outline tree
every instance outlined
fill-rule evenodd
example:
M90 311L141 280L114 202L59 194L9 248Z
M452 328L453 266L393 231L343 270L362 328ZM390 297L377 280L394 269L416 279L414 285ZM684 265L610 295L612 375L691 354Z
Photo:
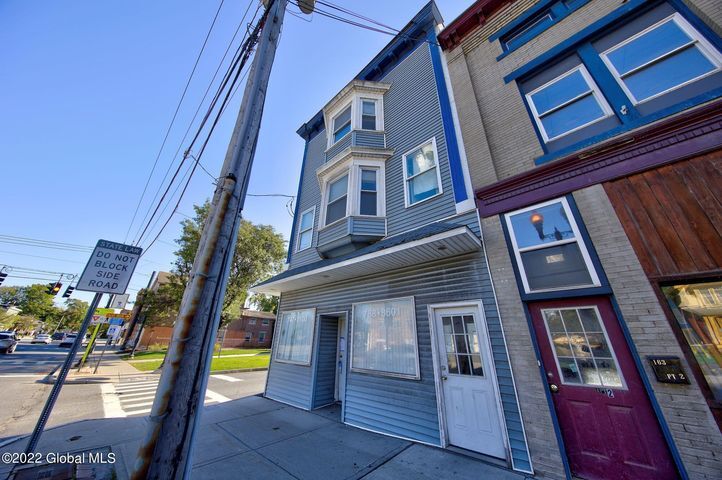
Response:
M225 325L238 315L247 297L248 289L253 285L280 271L285 257L285 246L283 238L270 225L258 225L241 218L239 227L235 252L227 284L222 313L221 325ZM195 218L182 221L182 236L175 241L180 247L175 253L177 257L171 283L183 288L173 289L174 300L179 304L190 274L197 251L203 227L211 208L210 202L206 201L203 205L194 206Z
M277 296L271 296L263 294L254 294L250 299L251 302L258 310L266 312L276 313L278 308L278 300L279 300Z
M65 301L66 309L61 313L62 319L61 329L68 329L76 332L80 327L89 307L88 303L82 300L69 298ZM53 327L57 326L57 322Z
M44 284L34 284L26 287L20 287L20 291L18 307L22 309L24 315L33 316L44 321L47 317L56 313L56 308L53 303L53 296L46 293L48 287Z
M8 304L13 305L17 305L20 303L22 296L22 287L10 286L6 286L4 287L0 287L0 304L4 305Z

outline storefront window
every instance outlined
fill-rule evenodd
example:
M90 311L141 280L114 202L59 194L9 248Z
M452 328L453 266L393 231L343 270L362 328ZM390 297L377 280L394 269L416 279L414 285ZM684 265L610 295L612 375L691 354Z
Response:
M283 312L280 316L280 324L278 328L278 338L275 348L275 360L283 362L305 364L310 364L315 314L315 309L302 310Z
M353 310L352 339L352 357L351 366L352 370L415 378L419 378L418 369L418 356L416 326L413 298L390 300L355 304Z
M722 401L722 282L687 284L663 287L663 291L677 323L683 334L712 392L713 397L718 401Z

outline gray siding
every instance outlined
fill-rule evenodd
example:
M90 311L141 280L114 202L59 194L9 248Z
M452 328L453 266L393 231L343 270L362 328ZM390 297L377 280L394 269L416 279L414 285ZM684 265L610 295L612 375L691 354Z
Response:
M454 215L456 211L449 170L446 141L444 134L435 78L428 44L422 44L380 81L392 84L384 98L384 107L386 146L396 152L386 163L386 193L387 235L394 235ZM443 195L408 208L405 207L402 155L432 137L436 137ZM315 230L317 229L321 197L316 171L326 161L352 144L352 138L360 145L383 147L383 134L376 132L355 131L330 148L326 155L326 132L321 130L308 144L299 204L299 213L316 204ZM293 268L319 260L320 256L313 248L292 253L289 267ZM293 225L297 230L298 218Z
M311 405L312 389L311 390L312 378L312 367L306 366L276 362L273 358L269 367L265 396L272 399L276 400L305 409L310 409Z
M386 209L388 221L388 235L392 235L456 214L449 169L447 151L435 79L428 44L422 44L407 58L381 81L392 85L384 98L385 129L388 148L395 149L395 154L386 162ZM406 153L432 137L436 138L442 184L443 195L408 208L405 207L402 157Z
M334 403L336 363L338 324L336 318L321 316L318 321L317 348L315 390L314 388L313 407L315 408Z
M355 130L352 132L353 138L353 143L355 146L359 146L381 148L385 148L385 136L383 132L373 131Z
M351 147L352 141L352 135L348 134L336 143L330 147L326 153L325 158L327 162L333 159L337 155L347 148ZM325 135L323 135L324 143L326 140ZM321 136L321 134L318 135Z
M361 235L384 236L386 229L386 221L385 217L372 218L368 217L351 217L351 225L350 230L353 235Z
M318 245L324 245L348 235L350 218L347 217L330 226L323 229L318 232Z
M346 388L345 421L351 425L438 445L440 437L427 305L457 301L481 300L487 322L506 426L515 466L522 469L530 468L523 429L503 335L483 252L471 254L344 282L283 294L283 309L314 308L327 312L351 310L351 303L407 296L415 297L421 380L416 381L354 372L349 371ZM475 211L446 220L451 223L466 225L478 235L480 231Z
M317 241L320 212L320 201L321 195L318 181L315 171L325 163L326 136L325 131L321 131L308 142L302 182L299 198L297 199L299 207L298 209L299 217L295 218L293 227L296 233L293 237L297 243L297 232L300 214L309 208L316 206L316 212L314 220L314 238L311 246L315 247ZM295 251L297 245L292 245L293 249L291 254L289 267L292 268L317 261L321 259L315 248L306 249L300 252Z

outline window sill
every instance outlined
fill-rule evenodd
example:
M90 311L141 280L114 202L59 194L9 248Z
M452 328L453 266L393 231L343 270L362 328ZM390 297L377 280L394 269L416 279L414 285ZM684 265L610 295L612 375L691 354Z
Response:
M669 107L644 117L640 117L633 121L619 126L601 134L596 135L559 150L545 154L535 159L534 162L537 166L556 160L622 134L686 110L716 99L722 97L722 88L719 88Z
M440 191L440 192L432 196L412 204L406 204L405 207L407 209L415 207L423 204L429 201L439 197L443 195L443 191Z
M287 360L278 359L274 358L272 362L287 364L301 366L306 367L310 367L311 363L310 361L306 362L298 362Z
M370 370L350 367L350 372L353 373L361 374L379 377L388 377L416 381L420 381L421 379L419 374L412 375L387 372L375 370Z

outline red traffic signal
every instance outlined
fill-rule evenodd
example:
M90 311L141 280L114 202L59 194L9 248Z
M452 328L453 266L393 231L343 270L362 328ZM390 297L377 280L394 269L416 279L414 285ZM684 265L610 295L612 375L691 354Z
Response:
M53 296L57 295L61 289L62 287L62 283L60 282L56 282L48 285L48 289L47 289L46 293Z

